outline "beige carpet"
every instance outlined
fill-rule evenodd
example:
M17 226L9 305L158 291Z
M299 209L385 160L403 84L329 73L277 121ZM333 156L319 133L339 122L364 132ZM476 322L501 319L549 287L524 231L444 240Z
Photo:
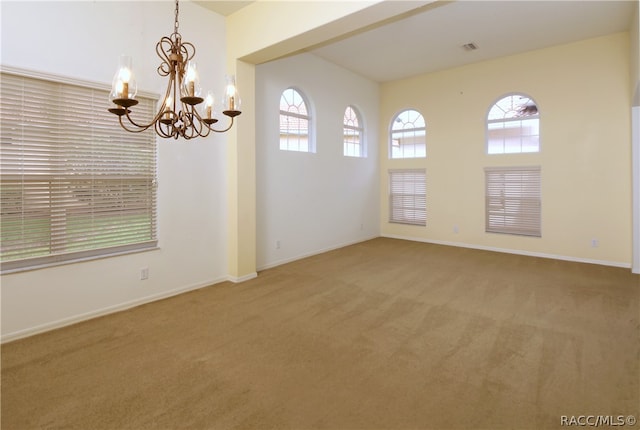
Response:
M534 429L561 428L562 416L606 415L640 418L640 277L625 269L550 260L380 238L267 270L256 279L239 285L225 283L2 346L2 429Z

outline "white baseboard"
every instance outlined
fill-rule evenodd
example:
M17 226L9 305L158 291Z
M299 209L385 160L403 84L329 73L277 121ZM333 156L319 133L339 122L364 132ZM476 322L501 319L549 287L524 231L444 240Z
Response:
M341 248L363 242L374 239L381 236L376 235L374 236L368 237L344 243L329 247L316 250L306 253L262 265L263 266L258 267L258 271L269 269L275 267L295 261Z
M130 301L81 314L33 327L2 335L0 342L2 344L67 326L95 318L126 310L138 306L167 298L223 282L228 278L222 278L185 286L153 295L147 296Z
M227 280L234 283L241 283L255 278L258 276L257 272L255 272L239 277L231 276L227 276Z
M527 251L522 250L501 248L479 245L457 242L434 240L396 235L383 234L382 237L406 240L443 245L459 247L482 250L505 253L528 256L553 259L573 262L593 264L631 269L631 264L623 262L616 262L612 261L588 259L575 257Z
M60 328L91 319L103 316L174 296L190 291L217 284L226 281L237 283L248 281L257 277L257 271L240 277L228 276L221 278L177 288L172 290L141 298L78 315L7 334L0 336L0 343L5 343ZM274 262L262 266L257 270L264 270L308 257L370 240L378 237L382 237L466 248L506 253L576 262L603 265L631 269L631 264L627 263L579 258L575 257L485 246L456 242L434 240L396 235L384 234L380 236L374 236L336 245Z

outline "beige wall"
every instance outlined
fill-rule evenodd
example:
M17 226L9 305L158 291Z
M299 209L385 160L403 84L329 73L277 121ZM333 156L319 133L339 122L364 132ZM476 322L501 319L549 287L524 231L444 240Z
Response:
M605 263L629 267L631 262L631 198L630 126L629 33L620 33L608 36L497 59L382 85L380 118L381 229L382 234L432 241ZM542 238L534 238L484 233L484 167L500 165L540 165L542 169ZM497 98L511 92L521 92L532 96L540 107L541 129L541 152L536 154L502 155L485 155L485 119L488 108ZM388 224L387 169L404 167L427 167L427 227ZM397 112L407 108L415 108L424 114L427 124L427 159L389 160L386 138L390 120ZM592 247L592 238L599 241L599 247Z

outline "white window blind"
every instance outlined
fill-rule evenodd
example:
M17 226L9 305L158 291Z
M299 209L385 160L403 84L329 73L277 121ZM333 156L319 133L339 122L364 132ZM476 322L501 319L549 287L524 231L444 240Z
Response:
M108 90L6 73L2 73L0 110L1 142L0 163L1 259L3 272L55 263L147 248L156 247L156 140L152 130L141 133L129 133L120 128L117 117L108 112ZM140 103L136 108L136 118L147 121L153 116L154 100L139 96Z
M528 167L497 167L485 168L486 190L486 232L497 233L502 233L541 237L541 170L539 166L530 166Z
M422 169L389 170L389 222L426 226L426 171Z

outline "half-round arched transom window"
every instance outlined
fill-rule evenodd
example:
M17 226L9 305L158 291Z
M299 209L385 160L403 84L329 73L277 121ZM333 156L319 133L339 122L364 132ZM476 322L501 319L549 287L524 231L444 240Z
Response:
M540 148L539 131L539 111L537 103L529 96L522 94L510 94L498 100L489 110L487 117L487 154L525 153L539 152Z

